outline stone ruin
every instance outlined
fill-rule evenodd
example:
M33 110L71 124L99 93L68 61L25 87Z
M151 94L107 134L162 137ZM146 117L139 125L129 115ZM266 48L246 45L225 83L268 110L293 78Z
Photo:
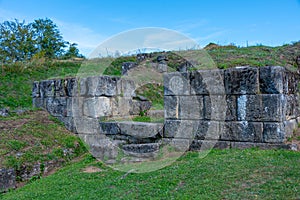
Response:
M44 109L64 123L65 127L76 134L85 141L93 156L111 164L115 163L122 154L121 163L153 160L158 157L161 149L166 145L170 145L177 151L195 150L200 151L215 148L223 149L228 148L236 148L241 149L255 147L262 149L279 149L300 150L297 144L287 143L288 138L291 137L300 122L299 97L299 75L279 66L271 67L240 67L225 69L202 70L187 72L188 65L180 72L166 73L167 66L162 57L153 67L163 74L164 88L164 108L163 113L164 123L132 122L133 117L145 113L161 117L161 111L151 109L151 102L135 93L136 86L134 81L125 77L101 76L82 78L70 78L46 80L34 82L32 91L33 103L35 107ZM14 169L0 169L0 193L16 187L16 173ZM33 175L40 174L40 165L36 165L33 172L24 171L24 175ZM123 73L138 66L134 64L124 64ZM140 60L144 60L146 55L140 54ZM26 181L29 177L21 177ZM49 167L53 166L50 162Z
M285 143L297 128L300 121L298 86L299 76L287 70L283 67L239 67L227 69L202 70L190 72L182 72L164 73L164 123L156 123L134 122L130 118L150 109L152 103L144 99L136 98L134 82L123 77L102 76L77 79L73 78L46 80L33 83L33 105L46 110L65 124L66 128L78 134L86 143L95 157L103 159L108 163L113 163L118 157L121 149L123 154L132 156L131 161L140 161L157 156L161 146L172 143L177 148L185 145L185 150L202 150L204 146L219 148L241 148L258 147L264 149L274 148L297 149L295 145Z

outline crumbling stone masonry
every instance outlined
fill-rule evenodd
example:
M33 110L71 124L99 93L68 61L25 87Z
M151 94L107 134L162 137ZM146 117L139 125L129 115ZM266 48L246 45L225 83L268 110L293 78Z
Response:
M282 67L263 67L259 68L251 67L238 67L224 70L205 70L186 73L173 73L165 74L164 78L165 94L165 115L164 138L187 139L193 138L190 149L195 150L200 149L204 143L212 143L216 146L222 148L227 148L231 147L238 148L254 147L269 148L295 148L284 143L297 127L300 121L298 87L298 76ZM192 131L188 138L185 136L188 129Z
M68 129L78 134L89 146L92 153L95 157L112 161L117 158L119 151L116 147L120 147L125 153L141 158L155 155L161 145L167 143L188 144L188 150L200 150L204 147L231 148L238 148L259 147L264 149L271 148L285 148L292 149L297 147L285 143L287 139L298 126L300 118L298 88L299 76L279 66L277 67L237 67L224 70L220 69L168 73L164 73L164 101L165 123L146 123L127 121L128 116L137 115L142 111L148 110L151 106L150 102L142 98L137 98L135 94L135 85L133 81L118 77L105 76L82 78L70 78L40 81L33 84L33 106L46 109L49 113L62 121ZM107 119L123 118L123 121L102 120Z

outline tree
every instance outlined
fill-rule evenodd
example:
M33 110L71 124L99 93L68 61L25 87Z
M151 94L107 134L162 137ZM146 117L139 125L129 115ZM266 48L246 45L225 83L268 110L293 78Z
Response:
M66 42L64 41L62 36L59 30L56 25L50 19L46 18L47 19L41 19L35 20L32 24L33 29L34 33L34 39L36 43L37 51L39 54L43 55L47 58L56 58L62 55L66 46Z
M31 24L26 25L24 21L20 22L17 20L13 21L6 21L1 24L0 25L0 58L2 62L11 62L22 61L30 59L36 51L35 44L35 42L33 38L33 33Z
M77 44L75 43L68 43L67 41L67 43L69 46L68 50L66 52L63 57L63 58L68 59L76 57L79 58L83 58L84 56L79 53L79 49L77 48Z

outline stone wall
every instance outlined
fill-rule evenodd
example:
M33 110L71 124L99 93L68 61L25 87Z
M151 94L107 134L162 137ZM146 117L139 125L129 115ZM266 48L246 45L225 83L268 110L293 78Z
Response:
M0 168L0 193L5 192L16 187L16 174L14 169L8 169Z
M169 73L164 75L165 97L165 117L164 138L181 139L189 139L191 143L191 149L200 149L203 143L211 143L222 148L226 148L233 147L240 148L257 146L263 148L290 148L284 143L297 127L300 118L298 88L298 76L282 67L263 67L259 68L251 67L238 67L224 70L205 70L186 73Z
M116 77L102 76L77 79L73 78L47 80L33 83L33 102L34 106L45 109L52 115L61 120L68 129L76 133L84 140L95 157L108 160L110 162L117 158L121 150L128 155L134 155L139 160L148 156L157 156L160 146L168 144L180 150L203 150L213 148L246 148L250 147L269 148L296 148L285 143L287 139L298 126L300 118L298 88L299 77L282 67L237 67L224 70L217 69L188 72L164 73L164 110L165 124L155 124L132 122L130 116L137 115L142 111L147 110L151 107L151 103L143 98L137 98L135 94L135 83L127 79ZM123 122L117 121L122 118ZM116 119L116 121L110 120L106 119Z
M101 118L109 119L118 118L125 118L133 115L137 115L142 111L147 110L151 107L151 103L145 99L144 101L135 98L135 85L133 81L117 77L103 76L98 77L73 78L46 80L38 82L34 82L32 91L33 101L33 105L38 108L42 108L48 111L52 115L58 118L65 123L66 128L74 132L79 133L89 132L89 130L81 130L84 129L91 129L94 127L87 126L83 127L82 122L92 123L93 119L99 120Z

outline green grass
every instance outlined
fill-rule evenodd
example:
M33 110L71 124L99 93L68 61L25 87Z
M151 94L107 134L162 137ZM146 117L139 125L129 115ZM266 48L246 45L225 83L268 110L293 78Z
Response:
M144 173L138 174L116 171L96 161L89 156L77 163L67 166L51 176L37 180L17 190L9 192L0 196L3 200L16 199L130 199L300 199L300 153L280 150L258 150L254 149L242 150L214 150L201 160L196 152L189 152L171 165L159 170L149 173ZM95 173L85 173L81 171L88 166L94 166L98 167L103 171Z
M4 118L0 118L0 127L1 125L0 134L0 167L13 168L17 170L24 164L28 165L32 165L37 162L43 162L58 159L64 159L67 161L84 153L87 151L81 140L75 135L66 130L64 126L53 117L49 116L49 114L44 111L31 111L24 115ZM67 149L72 151L72 153L64 155L63 151Z
M32 99L31 95L32 89L32 85L33 81L36 81L58 77L75 76L77 72L80 67L80 63L70 62L46 62L40 65L32 64L28 66L26 64L22 64L18 63L4 66L3 65L0 71L0 92L1 90L0 99L0 108L8 107L12 110L19 108L23 108L31 109L32 105Z

